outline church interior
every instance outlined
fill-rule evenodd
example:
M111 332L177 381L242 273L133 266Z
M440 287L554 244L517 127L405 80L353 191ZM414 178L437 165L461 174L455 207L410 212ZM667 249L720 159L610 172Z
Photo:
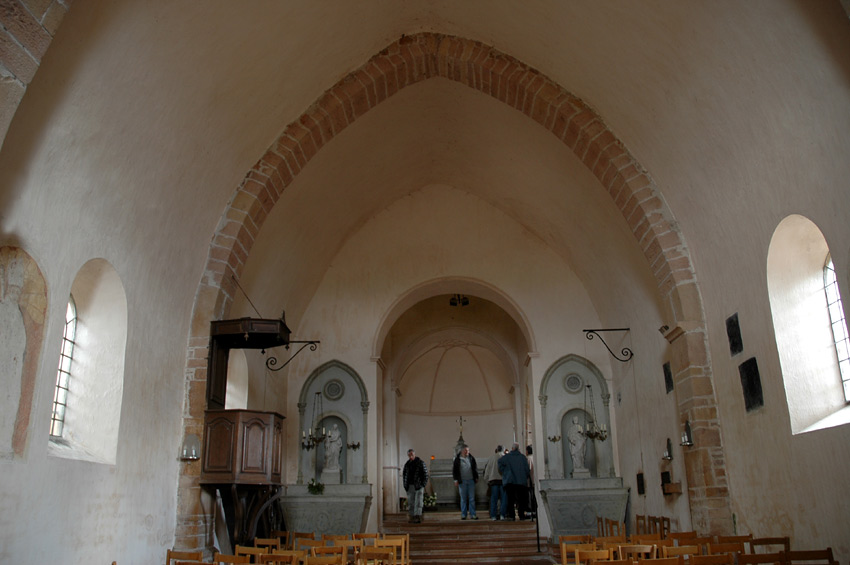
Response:
M607 511L631 531L638 515L666 516L673 531L789 537L793 549L831 548L841 563L850 561L849 505L838 487L850 485L850 349L841 297L850 297L850 6L845 0L674 1L272 1L0 0L0 364L0 563L162 563L168 548L214 551L229 544L221 524L239 501L212 470L229 436L211 422L236 414L233 430L257 414L275 431L265 491L291 527L380 531L385 518L403 511L402 469L410 447L430 465L436 502L454 501L440 470L462 440L481 465L499 445L532 445L541 537L592 529L603 504L566 502L569 493L603 485L619 493ZM254 340L261 320L278 332L271 341Z

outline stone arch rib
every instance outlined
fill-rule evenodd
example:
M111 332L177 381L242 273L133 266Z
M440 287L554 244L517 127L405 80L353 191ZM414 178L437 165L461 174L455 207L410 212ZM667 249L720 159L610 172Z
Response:
M438 76L456 81L499 100L528 116L563 142L599 180L625 218L655 276L660 293L667 300L676 330L667 336L673 345L679 407L682 420L689 420L695 434L706 431L705 449L691 457L688 473L693 526L702 531L723 531L731 520L730 501L722 467L722 449L717 419L699 415L717 413L707 354L702 305L690 256L681 234L652 178L608 127L594 109L537 70L481 42L435 33L420 33L398 39L327 90L301 116L286 126L282 134L245 176L227 206L212 238L205 270L195 297L186 373L187 387L183 429L197 434L203 423L209 319L223 319L230 309L236 284L259 231L278 198L322 147L368 111L407 86ZM191 540L203 513L199 505L178 515L177 535L186 547L204 545ZM183 489L198 488L196 484L181 488L181 500L189 494Z

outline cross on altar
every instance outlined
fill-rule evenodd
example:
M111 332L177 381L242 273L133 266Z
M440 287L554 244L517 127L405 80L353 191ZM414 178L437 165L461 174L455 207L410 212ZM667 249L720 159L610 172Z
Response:
M462 433L463 423L469 420L463 418L462 414L456 421L458 421L459 425L459 431L462 438Z

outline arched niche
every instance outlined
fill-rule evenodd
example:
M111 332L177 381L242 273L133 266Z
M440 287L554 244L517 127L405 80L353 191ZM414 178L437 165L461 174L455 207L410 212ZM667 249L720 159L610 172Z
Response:
M369 404L366 388L360 376L349 366L339 361L333 360L322 365L312 372L301 389L298 405L299 417L298 421L299 459L297 483L302 485L321 474L324 458L324 447L320 445L310 450L304 449L301 443L303 433L317 422L320 429L324 423L336 423L343 433L343 443L340 454L340 467L344 468L343 479L346 484L367 483L367 419ZM322 414L317 418L313 411L317 392L321 400Z
M573 414L580 415L583 426L585 416L590 421L591 396L585 397L586 386L590 384L597 425L604 425L610 430L609 402L610 398L607 382L598 367L584 357L570 353L556 361L547 370L541 383L539 399L543 416L543 436L548 439L544 444L544 478L564 479L570 478L571 464L569 450L568 431ZM587 447L587 452L593 454L592 477L614 476L613 449L610 440L602 441L588 441L596 445ZM554 442L549 439L558 436L561 440ZM590 467L586 458L586 467Z

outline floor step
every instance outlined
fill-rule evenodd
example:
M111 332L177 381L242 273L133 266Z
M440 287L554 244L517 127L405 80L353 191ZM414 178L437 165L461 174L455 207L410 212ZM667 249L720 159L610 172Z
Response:
M508 565L548 565L554 563L546 538L540 539L538 544L537 524L532 521L493 521L482 517L478 520L461 520L458 512L431 512L423 514L423 522L416 524L409 523L407 514L384 515L383 533L410 533L410 558L415 565L437 565L465 563L496 563Z

